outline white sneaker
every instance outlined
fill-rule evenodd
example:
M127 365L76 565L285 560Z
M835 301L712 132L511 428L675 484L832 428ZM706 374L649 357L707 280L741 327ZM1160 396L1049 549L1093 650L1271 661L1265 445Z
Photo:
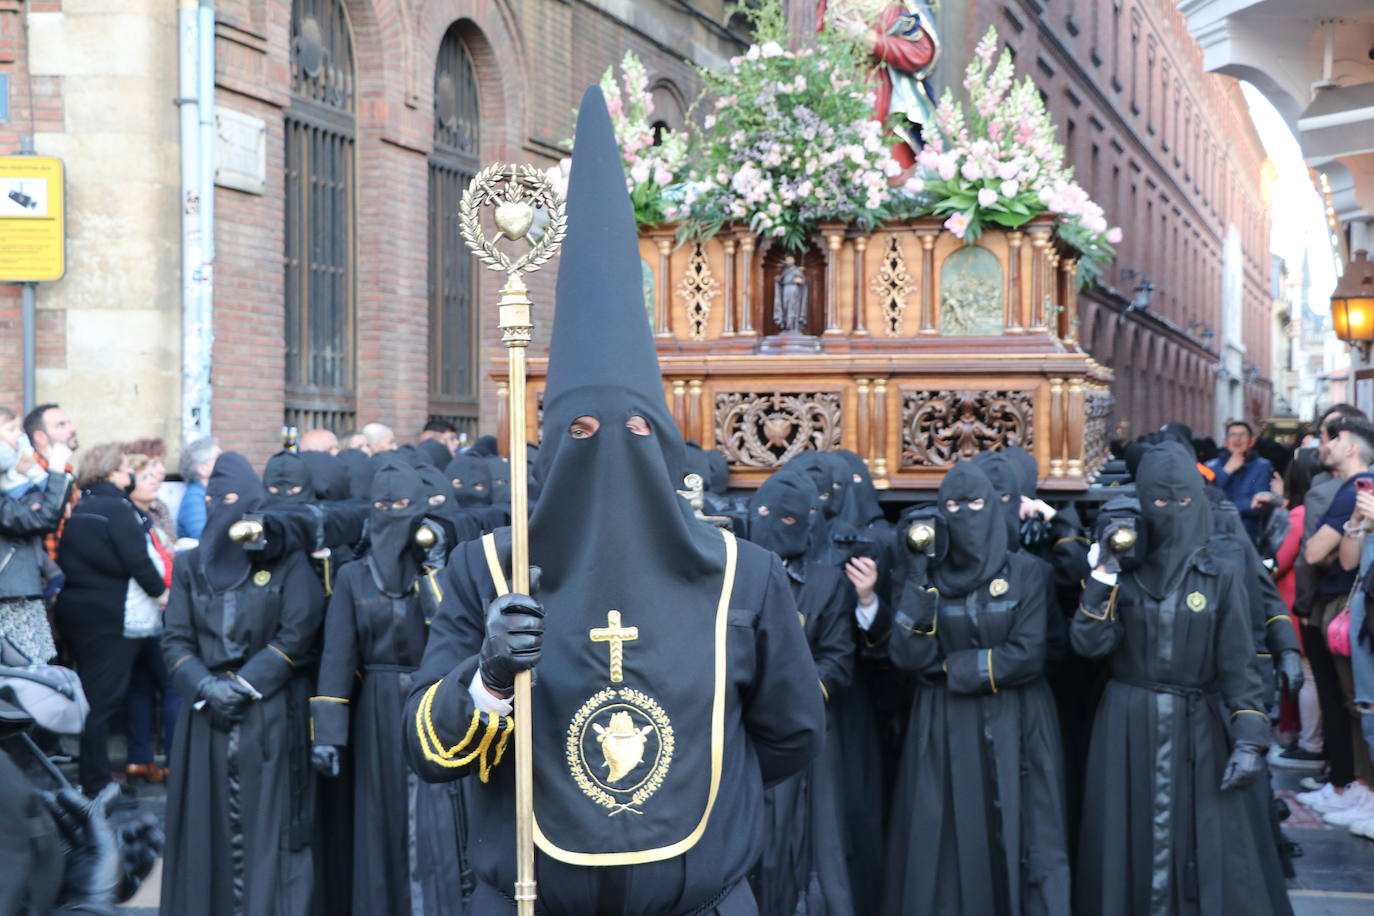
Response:
M1323 812L1322 817L1329 824L1333 826L1349 826L1358 821L1374 817L1374 794L1361 786L1357 786L1347 790L1344 794L1348 796L1359 790L1358 800L1352 804L1340 810Z
M1369 839L1374 840L1374 817L1370 817L1353 823L1348 827L1352 835Z
M1306 792L1298 793L1294 796L1301 804L1319 813L1327 809L1328 805L1335 804L1339 807L1344 806L1335 801L1343 797L1337 794L1335 785L1328 783L1315 790Z

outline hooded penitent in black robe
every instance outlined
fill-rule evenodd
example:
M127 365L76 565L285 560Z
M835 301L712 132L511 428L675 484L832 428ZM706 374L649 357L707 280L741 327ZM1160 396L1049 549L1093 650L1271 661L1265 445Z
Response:
M828 714L828 737L823 755L803 771L765 790L766 837L763 856L752 880L761 916L844 916L855 913L846 865L839 792L847 761L834 727L834 717ZM814 490L807 482L794 477L775 475L759 487L750 503L750 540L782 558L827 702L851 682L854 646L851 618L856 598L852 585L840 571L805 559L810 517L816 501Z
M949 471L939 490L939 506L949 530L947 554L932 566L919 554L907 565L888 645L893 664L919 675L894 802L883 913L997 916L1068 913L1070 893L1059 739L1053 699L1044 680L1045 616L1052 597L1052 582L1045 565L1007 547L1008 528L990 480L972 464L960 463Z
M291 916L311 912L314 779L309 760L309 679L305 674L323 615L324 593L304 554L296 552L261 566L228 537L228 528L246 512L256 511L264 497L261 483L243 456L231 452L220 455L206 487L210 506L200 545L177 559L166 617L163 651L178 692L185 697L168 761L171 771L167 799L167 841L160 910L167 915ZM206 679L234 673L262 696L248 703L244 718L227 731L217 730L199 701ZM236 502L223 502L231 492L239 495Z
M403 706L429 634L420 588L434 588L433 581L421 578L420 558L412 539L426 508L420 476L401 458L392 458L372 478L371 551L340 571L326 622L318 695L311 699L314 744L351 748L354 804L354 826L351 862L333 878L351 875L351 913L439 916L464 913L461 860L463 849L461 798L457 783L431 784L418 780L406 764L399 741ZM410 500L402 509L392 508L400 500Z
M833 692L828 705L834 730L832 743L844 748L845 767L833 768L843 815L845 852L855 913L875 912L880 905L884 870L884 838L906 721L910 707L910 685L904 674L894 671L880 647L871 645L851 613L848 622L857 648L853 677L848 685ZM807 452L787 464L783 471L802 475L826 495L817 514L811 555L842 570L848 556L861 554L876 560L878 568L877 594L881 597L889 593L892 573L898 560L892 526L883 516L867 467L857 454L844 450L831 453Z
M452 486L451 502L457 510L470 515L477 520L483 532L489 532L509 521L509 497L504 509L493 504L493 489L492 468L489 459L470 454L460 454L451 460L444 471Z
M1074 899L1079 913L1266 914L1277 912L1266 890L1265 863L1273 851L1268 832L1257 831L1248 814L1245 790L1220 791L1232 744L1241 741L1261 749L1267 744L1269 728L1256 669L1244 587L1236 570L1218 560L1207 546L1208 524L1202 481L1193 461L1177 449L1161 445L1146 452L1138 467L1137 486L1148 548L1141 567L1122 573L1116 588L1091 577L1071 628L1072 645L1084 656L1106 659L1110 679L1096 713L1089 758Z
M746 876L763 847L763 785L801 771L820 751L825 724L823 695L782 563L763 549L699 522L676 490L683 483L683 443L663 396L662 380L642 300L640 260L621 162L602 93L594 86L582 97L568 198L568 233L560 263L538 472L544 488L529 524L530 561L542 569L537 596L547 615L531 696L534 833L539 911L547 916L670 916L756 913ZM441 579L443 598L405 713L407 759L424 779L443 782L468 774L469 852L478 883L471 909L486 916L514 912L515 852L512 726L477 675L488 606L510 581L510 533L504 529L455 551ZM600 422L594 434L569 435L572 422L587 415ZM636 434L626 424L642 417L649 434Z
M266 492L264 506L304 505L316 500L310 467L297 452L283 451L271 456L263 469L262 484Z

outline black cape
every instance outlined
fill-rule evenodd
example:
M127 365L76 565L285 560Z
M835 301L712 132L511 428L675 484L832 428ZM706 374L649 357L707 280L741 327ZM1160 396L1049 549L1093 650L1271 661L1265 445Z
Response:
M317 694L311 701L314 743L351 749L354 805L352 866L333 879L351 875L352 912L421 916L465 913L464 894L472 891L464 850L466 841L460 783L432 784L419 780L406 764L397 735L401 732L403 707L427 640L429 623L419 589L436 588L431 579L418 580L416 588L400 599L382 594L365 559L348 564L340 573L330 602Z
M253 564L243 582L220 592L210 587L197 548L177 558L162 647L177 690L184 699L168 761L171 771L167 797L167 839L160 912L177 916L233 916L237 913L294 916L312 911L312 845L315 784L309 760L309 669L325 597L304 553L295 552L272 564ZM249 704L245 719L228 733L211 728L208 712L194 708L198 685L205 676L235 671L264 697Z

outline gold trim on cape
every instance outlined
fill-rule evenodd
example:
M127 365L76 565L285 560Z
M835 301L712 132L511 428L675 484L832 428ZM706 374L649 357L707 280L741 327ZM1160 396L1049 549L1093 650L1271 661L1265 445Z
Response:
M707 802L700 821L691 833L675 843L654 849L616 853L581 853L565 850L552 843L542 832L535 812L533 827L535 843L542 852L554 859L571 865L601 867L642 864L670 859L683 854L695 846L704 834L718 794L723 766L727 661L727 642L729 610L737 566L737 543L733 533L720 529L726 549L726 561L715 625L715 664L711 735L711 777ZM498 596L508 593L507 580L500 563L493 533L481 538L488 565Z

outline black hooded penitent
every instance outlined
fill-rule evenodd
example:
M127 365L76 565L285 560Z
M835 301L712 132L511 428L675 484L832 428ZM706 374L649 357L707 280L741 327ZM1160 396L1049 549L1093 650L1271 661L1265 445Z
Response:
M1005 519L1008 533L1008 550L1020 550L1020 507L1022 491L1021 474L1009 457L1001 452L990 451L980 453L971 460L987 476L997 494L995 506Z
M775 474L763 483L756 491L749 503L749 539L785 559L800 556L806 552L811 533L812 513L816 500L814 489L805 481L795 476Z
M369 516L369 536L371 545L368 561L376 585L382 593L391 597L399 597L405 594L414 582L419 572L419 557L413 538L416 530L428 507L421 479L416 470L401 457L384 457L372 481L370 495L373 504Z
M309 469L315 499L319 501L338 501L349 498L349 478L347 465L335 455L319 451L303 451L298 454Z
M1003 514L999 512L996 491L987 476L970 462L960 462L950 469L939 488L939 510L944 516L949 534L949 547L946 557L933 571L934 581L942 594L957 597L971 593L994 578L1005 564L1009 537ZM950 511L948 503L956 503L956 511ZM981 508L973 508L980 499Z
M263 471L262 483L266 493L266 505L273 506L305 504L314 500L313 482L309 466L297 453L284 451L274 454L268 461Z
M605 627L612 610L641 635L624 653L623 684L656 697L681 734L708 735L712 713L711 688L677 676L683 658L701 659L709 672L717 655L713 638L722 598L727 549L721 533L696 520L688 503L676 494L684 474L684 443L666 403L654 343L644 308L637 236L619 153L603 97L595 86L582 97L567 201L568 233L561 253L537 473L544 489L530 519L530 558L542 571L539 598L547 609L547 632L534 693L535 809L544 849L653 849L677 841L690 832L706 806L711 767L708 747L679 739L673 766L659 791L674 798L674 816L655 818L597 814L571 780L555 775L566 756L567 725L587 697L588 684L607 684L607 648L588 639L590 628ZM600 428L587 438L572 438L568 427L584 415L596 418ZM649 435L638 435L625 425L635 415L647 421Z
M427 461L433 467L442 470L452 458L450 451L442 442L435 439L428 439L416 445L417 450Z
M207 516L200 540L200 554L204 572L211 587L220 593L240 584L247 576L251 568L251 561L242 546L229 540L228 529L246 514L256 512L263 507L266 494L261 482L246 458L235 452L225 452L218 457L206 486ZM234 502L223 501L228 494L237 494Z
M1203 481L1194 461L1180 445L1171 443L1152 448L1142 456L1136 477L1136 486L1142 514L1148 530L1149 553L1134 574L1142 586L1156 598L1162 598L1190 556L1207 541L1210 531L1208 511L1203 492Z
M491 468L487 458L470 454L462 454L453 458L447 465L444 471L450 481L454 503L462 507L492 505L492 487Z

